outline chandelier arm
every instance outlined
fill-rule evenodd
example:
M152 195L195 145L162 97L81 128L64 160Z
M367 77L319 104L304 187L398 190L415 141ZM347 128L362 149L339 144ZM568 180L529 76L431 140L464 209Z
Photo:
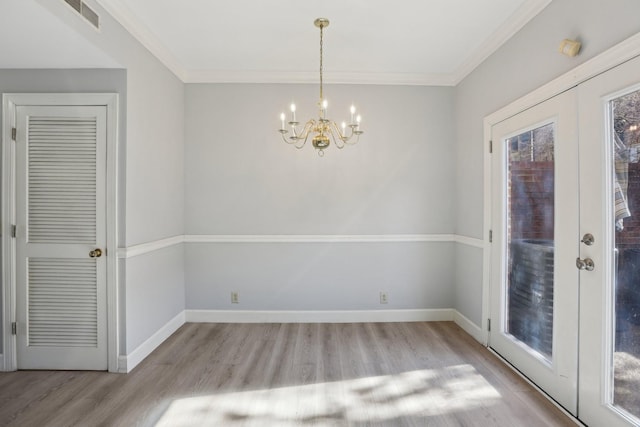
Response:
M333 137L334 132L337 135L340 140L344 140L344 136L341 131L336 122L334 121L329 121L329 127Z
M360 135L364 132L356 129L353 124L348 126L350 130L349 136L344 139L343 140L345 144L350 145L354 145L358 143ZM355 135L355 141L353 138Z
M341 131L336 122L330 121L331 125L333 128L331 133L333 134L334 132L338 135L341 142L343 146L346 145L354 145L358 142L359 134L355 132L353 127L349 127L350 131L348 137L347 135L343 135ZM356 140L352 141L354 135L356 135ZM336 142L336 146L338 145ZM338 147L341 148L343 147Z
M330 135L331 139L336 147L340 149L344 148L345 145L344 140L335 122L330 122L330 127L328 128L328 132Z
M295 145L299 142L298 141L294 136L288 137L285 135L289 132L285 130L284 132L282 131L280 131L282 138L284 142L290 145ZM302 148L302 146L299 147Z
M300 134L298 132L294 127L293 131L293 135L286 139L283 132L282 136L284 140L287 144L292 145L299 149L303 147L306 143L311 132L311 131L315 125L315 121L312 119L305 123Z

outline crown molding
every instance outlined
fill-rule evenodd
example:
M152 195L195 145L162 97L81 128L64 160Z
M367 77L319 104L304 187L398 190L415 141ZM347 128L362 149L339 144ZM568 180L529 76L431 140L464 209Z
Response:
M224 70L187 70L185 83L265 83L288 84L318 84L318 72L258 71ZM422 86L454 86L456 83L450 74L391 73L366 73L344 72L331 72L324 79L324 84L350 84L373 85L399 85Z
M509 17L475 52L474 54L452 73L451 77L454 86L459 83L520 30L532 19L537 15L553 1L551 0L528 0Z
M129 8L119 0L93 0L97 3L115 20L121 25L154 56L174 74L179 79L183 82L186 82L187 71L178 60L154 34L148 27L135 17Z
M288 84L317 84L317 72L258 71L242 70L198 70L185 68L157 37L131 11L122 0L94 0L103 8L162 63L184 83L265 83ZM460 82L548 5L553 0L527 0L516 12L485 41L475 53L451 73L378 73L332 72L324 81L328 84L399 85L418 86L455 86Z

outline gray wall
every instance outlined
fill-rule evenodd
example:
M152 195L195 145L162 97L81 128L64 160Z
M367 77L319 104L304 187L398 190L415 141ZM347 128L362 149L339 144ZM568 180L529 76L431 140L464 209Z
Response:
M126 125L126 70L103 70L99 69L87 70L48 70L0 69L0 95L7 93L28 93L103 92L119 94L119 119L121 123L119 139L119 150L122 154L125 145ZM123 176L121 175L117 178L122 202L124 199ZM0 301L0 326L3 319L3 306ZM119 211L120 221L124 219L124 213ZM0 339L0 355L3 351L3 343ZM4 113L0 103L0 118ZM2 120L0 120L0 135L2 135ZM120 161L124 161L123 155Z
M185 251L187 286L186 309L294 310L361 310L451 308L453 303L453 291L452 274L454 255L452 243L413 243L295 243L187 244ZM387 305L380 305L379 291L386 291L389 299ZM240 304L231 304L230 295L232 291L239 293Z
M124 220L119 224L122 230L120 246L127 247L184 234L184 160L184 84L93 0L88 0L89 5L101 16L101 28L98 33L63 2L53 2L46 0L34 0L63 22L127 70L126 147L123 151L124 158L118 166L126 177L125 182L124 201L118 208L124 215ZM127 355L184 309L184 264L181 256L168 257L166 248L146 255L121 260L120 289L121 353ZM152 297L142 294L141 289L154 293Z
M452 139L453 88L386 86L330 86L324 89L330 101L329 116L337 120L346 119L351 101L363 106L363 135L360 142L341 151L332 146L321 159L310 145L299 151L283 142L278 132L280 112L294 99L298 104L298 119L316 117L317 85L188 84L186 90L185 228L188 235L345 235L434 234L451 233L454 229L453 206L455 182ZM209 244L195 243L186 247L187 308L212 309L230 308L229 293L232 289L241 292L241 303L232 307L238 309L297 309L450 308L453 302L453 249L451 243L328 243ZM379 306L378 291L387 290L391 304Z
M483 227L483 118L502 107L559 76L617 43L640 31L640 2L632 0L554 0L551 4L459 84L455 89L456 109L456 158L457 172L456 203L456 233L482 239ZM458 249L455 280L457 285L455 308L480 325L482 282L482 250ZM557 53L558 44L565 38L573 38L581 40L583 44L582 52L578 57L570 58Z

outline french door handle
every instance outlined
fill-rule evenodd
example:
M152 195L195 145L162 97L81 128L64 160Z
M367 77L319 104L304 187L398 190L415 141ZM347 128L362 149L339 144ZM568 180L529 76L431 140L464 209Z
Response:
M586 233L583 237L581 241L583 243L588 246L592 246L593 245L595 240L593 235L590 233Z
M578 257L577 259L576 257L576 267L580 270L593 271L595 267L595 265L592 259L588 258L582 259Z

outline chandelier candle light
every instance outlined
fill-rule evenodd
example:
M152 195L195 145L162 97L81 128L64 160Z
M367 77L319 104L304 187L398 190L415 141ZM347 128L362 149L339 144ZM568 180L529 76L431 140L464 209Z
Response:
M287 123L291 128L291 134L287 136L290 132L285 127L285 121L286 117L284 112L280 114L281 124L280 132L284 141L300 149L305 145L310 134L313 132L312 144L318 151L319 156L324 156L324 149L328 147L331 141L341 150L347 144L354 144L358 142L359 137L363 132L360 128L361 116L356 114L355 106L352 105L350 109L350 123L342 122L340 127L333 121L326 117L328 103L323 94L323 29L329 25L329 20L325 18L319 18L314 21L314 25L320 29L320 98L318 103L319 111L319 120L311 119L305 123L303 127L299 129L300 124L296 119L296 106L293 102L290 107L291 113L291 120Z

